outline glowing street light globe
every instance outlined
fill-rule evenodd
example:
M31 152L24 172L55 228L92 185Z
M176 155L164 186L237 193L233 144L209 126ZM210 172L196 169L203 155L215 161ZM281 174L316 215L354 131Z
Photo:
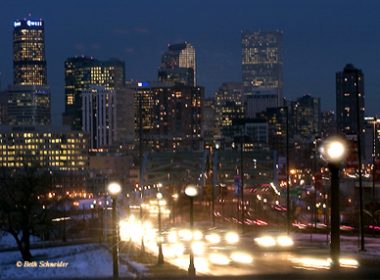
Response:
M324 159L329 162L334 163L338 163L344 160L347 154L347 148L344 139L338 138L339 137L334 137L332 138L328 138L323 145L321 149L321 152Z
M161 200L163 197L162 192L161 194L160 192L156 194L156 198L159 200Z
M196 186L192 185L188 185L185 189L185 194L190 197L194 197L198 195L198 188Z
M108 190L111 195L116 195L120 193L121 191L121 187L119 183L115 182L111 182L108 186Z

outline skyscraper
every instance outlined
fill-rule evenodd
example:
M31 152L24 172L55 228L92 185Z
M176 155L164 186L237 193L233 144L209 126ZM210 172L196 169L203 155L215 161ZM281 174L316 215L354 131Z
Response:
M89 134L89 149L98 149L110 147L115 139L116 125L116 113L115 94L114 90L107 90L103 87L99 86L90 86L90 89L82 91L82 129Z
M37 20L28 18L14 21L13 42L13 51L14 81L13 86L9 87L5 93L6 99L6 111L5 124L16 126L25 126L50 125L50 91L47 85L47 75L45 55L44 22L41 18Z
M47 75L45 55L45 43L44 22L41 18L37 20L33 19L23 19L14 21L13 44L13 54L14 76L14 85L47 85Z
M40 125L45 126L50 124L50 92L48 86L24 86L18 85L10 88L7 92L7 124L14 126L36 126Z
M70 126L74 130L82 130L82 99L81 94L92 86L101 86L108 90L113 90L124 86L125 74L125 67L124 62L118 60L100 61L92 57L81 56L69 58L65 61L65 111L63 117L64 124Z
M283 86L282 62L282 37L283 33L279 31L273 31L265 32L261 31L257 32L252 32L242 31L242 74L244 90L245 93L251 93L254 88L274 88L281 91Z
M242 83L230 82L228 83L223 83L221 87L217 91L215 94L216 102L216 111L217 125L221 132L224 137L228 137L233 138L240 130L239 125L234 124L238 121L242 120L244 117L244 112L242 88Z
M262 112L271 107L280 107L283 103L283 76L282 67L283 63L282 58L282 37L283 33L279 31L271 31L265 32L261 31L255 32L243 31L241 35L242 51L242 72L243 90L247 107L251 109L246 111L250 113L249 118L255 117L256 114Z
M202 111L202 103L204 95L204 87L192 87L168 82L164 83L158 82L140 82L129 86L135 91L135 122L136 134L137 136L140 128L140 112L142 120L142 140L154 150L167 151L192 149L196 150L201 147Z
M182 43L169 45L167 51L162 55L161 64L158 73L158 79L161 81L171 81L181 83L185 85L192 86L196 86L196 66L195 49L190 43L184 42Z
M365 109L364 98L364 76L361 70L356 68L351 64L347 64L341 72L336 73L336 105L337 129L338 131L347 135L353 135L357 134L357 114L359 113L360 126L363 130L364 124L364 113ZM358 113L357 106L359 104L359 111Z
M296 99L296 101L291 102L290 115L291 128L290 130L293 138L295 138L304 142L312 142L316 136L320 136L320 116L321 112L320 107L320 98L307 95L301 97Z

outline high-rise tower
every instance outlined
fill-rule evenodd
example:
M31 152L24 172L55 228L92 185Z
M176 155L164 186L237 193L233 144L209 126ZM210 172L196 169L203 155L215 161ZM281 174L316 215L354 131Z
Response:
M243 92L246 99L247 112L250 118L255 117L256 114L266 110L266 108L282 106L283 98L283 76L282 67L283 63L281 50L282 48L282 39L283 33L279 31L260 32L253 32L243 31L241 35L242 51L242 70Z
M14 76L14 85L32 85L34 86L47 84L47 76L45 54L44 23L43 19L34 20L36 19L23 19L14 21L13 44L13 54Z
M183 43L173 44L168 46L168 50L162 55L161 64L158 73L158 77L160 81L172 81L181 83L190 86L196 86L196 66L195 49L190 43L185 42Z
M124 75L125 69L124 62L118 60L100 61L91 57L80 56L69 58L65 61L65 111L63 119L65 125L70 125L73 130L82 130L82 93L89 90L91 86L102 86L106 90L113 90L124 86L125 74Z
M337 128L338 132L341 132L347 135L353 135L357 134L357 114L359 113L359 124L362 129L364 126L364 113L365 109L364 98L364 76L361 70L356 68L351 64L347 64L341 72L336 73L336 108ZM358 112L357 108L359 104L359 112Z

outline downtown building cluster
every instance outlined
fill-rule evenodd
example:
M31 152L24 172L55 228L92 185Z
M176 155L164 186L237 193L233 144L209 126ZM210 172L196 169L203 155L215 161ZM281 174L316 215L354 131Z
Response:
M141 152L186 153L183 158L192 157L192 153L206 151L217 144L222 150L231 151L241 148L247 153L257 151L267 151L272 162L279 164L291 153L291 165L301 168L312 168L312 158L316 159L317 141L338 131L347 135L357 135L356 119L358 111L364 141L365 158L371 158L371 149L365 149L372 142L368 135L379 137L375 118L364 118L364 78L361 71L349 64L336 75L337 112L321 112L321 99L307 94L292 101L284 98L282 43L283 31L243 31L241 35L242 57L242 81L223 83L213 97L205 98L205 89L197 84L196 50L189 42L170 44L162 56L156 79L150 81L126 80L124 62L116 59L102 61L90 56L73 56L64 61L65 101L62 129L51 128L51 95L47 80L47 64L45 58L45 32L43 19L23 19L14 22L13 39L13 85L0 94L0 119L1 123L0 140L1 156L0 167L17 168L37 164L73 178L78 177L74 185L71 180L61 183L69 187L79 187L103 190L107 180L116 179L125 185L133 186L140 181L137 167L141 162ZM359 97L359 108L355 99Z

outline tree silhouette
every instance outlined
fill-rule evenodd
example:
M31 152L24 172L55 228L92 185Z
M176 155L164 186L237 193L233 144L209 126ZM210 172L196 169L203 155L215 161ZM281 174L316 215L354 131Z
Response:
M47 222L46 205L46 196L50 187L50 175L44 170L33 167L27 167L22 169L5 169L1 170L0 177L0 230L11 234L14 238L24 261L31 261L32 257L30 250L30 235L35 231L37 227Z

